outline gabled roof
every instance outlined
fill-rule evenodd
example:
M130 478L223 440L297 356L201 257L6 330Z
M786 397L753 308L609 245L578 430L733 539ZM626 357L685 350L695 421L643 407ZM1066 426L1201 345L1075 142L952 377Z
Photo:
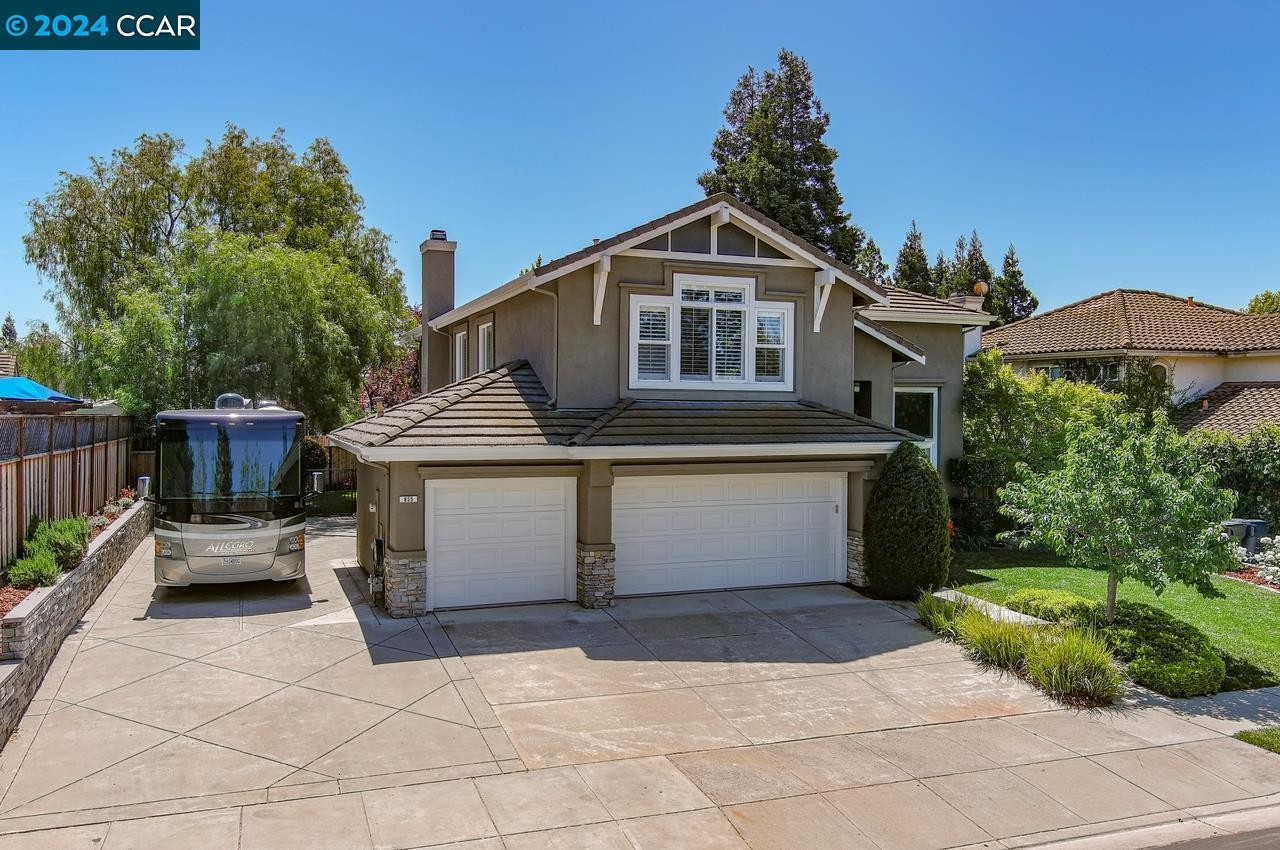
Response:
M1258 425L1265 423L1280 424L1280 382L1228 382L1221 384L1208 393L1174 412L1170 419L1182 432L1194 429L1209 430L1222 430L1241 437Z
M523 292L645 241L652 236L673 228L686 220L696 220L711 214L717 207L735 211L745 222L773 238L818 267L831 269L837 277L857 289L874 302L888 302L888 295L885 288L763 214L726 193L717 193L633 228L594 242L590 245L550 261L430 321L431 327L443 327ZM708 261L724 260L708 254Z
M1280 315L1245 315L1226 308L1148 290L1116 289L983 333L983 347L999 347L1005 356L1112 351L1168 351L1240 353L1249 351L1280 349Z
M408 460L442 459L452 454L488 459L519 457L595 457L619 448L648 449L671 447L673 451L703 447L727 447L791 445L808 450L888 452L904 439L919 439L914 435L867 419L806 402L683 401L644 401L624 399L608 409L559 410L550 407L548 394L532 368L525 361L517 361L426 394L331 432L330 438L367 459L381 457Z

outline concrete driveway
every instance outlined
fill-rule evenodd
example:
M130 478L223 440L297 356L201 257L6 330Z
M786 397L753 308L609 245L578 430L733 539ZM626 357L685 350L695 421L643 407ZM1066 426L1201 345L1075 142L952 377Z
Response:
M904 611L832 585L626 600L606 612L558 604L443 613L417 620L382 619L368 605L348 523L313 526L309 538L310 586L262 585L158 591L151 582L150 541L144 542L62 650L19 730L0 755L0 850L16 847L415 847L467 842L466 847L720 848L1024 846L1125 831L1132 846L1270 826L1280 797L1280 758L1226 737L1237 728L1280 718L1280 692L1177 703L1137 701L1120 711L1082 713L1061 709L1018 680L980 669L912 622Z

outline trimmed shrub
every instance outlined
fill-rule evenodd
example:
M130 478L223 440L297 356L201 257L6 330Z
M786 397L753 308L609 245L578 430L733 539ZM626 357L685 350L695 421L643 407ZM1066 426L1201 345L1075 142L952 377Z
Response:
M918 618L923 625L946 639L956 640L956 619L968 607L960 603L940 598L928 592L921 595L916 604Z
M968 608L956 617L955 629L959 642L964 646L966 653L976 660L1009 670L1020 670L1029 647L1036 639L1036 628L1025 623L996 620L976 608Z
M1025 674L1036 686L1050 695L1060 699L1095 704L1109 704L1123 693L1124 680L1104 639L1096 632L1090 629L1068 628L1030 643L1027 647L1025 662Z
M1212 647L1197 646L1181 648L1175 652L1144 652L1128 663L1128 671L1133 680L1161 694L1172 697L1188 697L1218 693L1225 678L1225 663Z
M8 570L9 581L14 587L27 588L39 586L49 586L55 583L61 570L52 551L44 547L37 545L28 547L27 554L13 563Z
M921 591L936 589L948 578L951 555L948 524L949 505L941 480L926 454L916 444L903 442L888 460L868 500L865 522L866 590L870 595L882 598L905 599L916 597Z
M1099 608L1095 623L1117 656L1128 663L1128 673L1134 681L1166 696L1185 697L1216 693L1220 690L1226 675L1226 664L1204 633L1162 610L1146 604L1120 600L1117 604L1115 623L1105 624Z
M1004 601L1004 606L1016 611L1051 622L1071 621L1076 622L1094 622L1102 613L1096 610L1101 604L1067 591L1049 589L1029 588L1015 592Z
M57 520L49 523L42 523L36 530L29 546L42 547L50 551L61 569L67 569L76 565L83 556L88 544L90 536L89 523L87 519L77 517Z

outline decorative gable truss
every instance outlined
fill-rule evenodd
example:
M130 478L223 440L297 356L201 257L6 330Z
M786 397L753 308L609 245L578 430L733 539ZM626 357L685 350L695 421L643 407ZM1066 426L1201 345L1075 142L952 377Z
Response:
M850 286L872 305L888 305L889 297L886 290L796 235L726 194L717 194L629 231L616 235L534 269L483 296L429 321L431 327L439 329L525 291L535 289L564 275L591 266L593 270L592 320L595 325L601 324L605 293L614 255L704 262L717 261L739 265L780 266L814 269L814 332L819 332L832 287L838 282Z

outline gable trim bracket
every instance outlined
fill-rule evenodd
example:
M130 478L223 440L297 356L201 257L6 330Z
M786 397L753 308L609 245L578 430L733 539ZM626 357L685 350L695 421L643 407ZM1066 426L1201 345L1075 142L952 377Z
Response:
M815 290L814 305L813 332L818 334L821 330L821 323L826 310L831 290L836 281L835 269L829 268L821 268L815 272L814 281Z
M611 269L611 254L602 255L595 265L593 284L593 325L601 325L606 283Z

